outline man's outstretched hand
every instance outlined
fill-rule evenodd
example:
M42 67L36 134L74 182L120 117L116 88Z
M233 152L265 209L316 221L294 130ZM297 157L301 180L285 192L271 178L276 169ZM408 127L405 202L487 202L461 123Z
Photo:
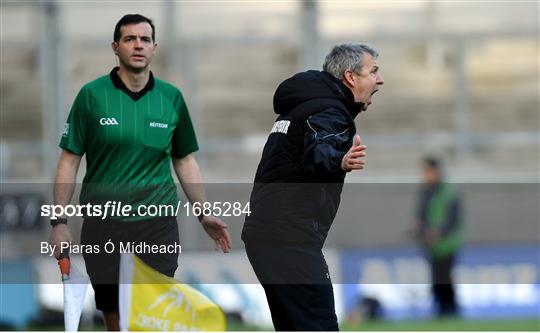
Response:
M353 170L360 170L364 168L365 162L361 158L366 156L365 149L366 151L367 146L361 144L361 140L360 135L356 134L353 140L353 144L349 150L344 156L342 160L341 167L345 172L349 172Z
M221 249L225 253L230 252L231 248L231 239L228 230L227 231L228 226L220 219L213 216L206 216L202 218L201 223L203 227L206 232L214 241L216 246L216 250Z

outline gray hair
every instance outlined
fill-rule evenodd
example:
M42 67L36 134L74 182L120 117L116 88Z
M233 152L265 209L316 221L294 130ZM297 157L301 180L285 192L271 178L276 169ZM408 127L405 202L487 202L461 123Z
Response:
M377 50L367 45L361 44L342 44L334 46L334 47L326 57L323 66L323 70L340 80L342 80L346 70L356 71L361 69L363 65L364 54L368 53L375 58L377 58L379 54Z

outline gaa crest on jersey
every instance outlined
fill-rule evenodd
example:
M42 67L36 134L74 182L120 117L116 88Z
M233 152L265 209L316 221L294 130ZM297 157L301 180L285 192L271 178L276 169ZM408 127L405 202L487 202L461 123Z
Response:
M100 118L99 123L103 126L114 126L119 124L116 119L112 117L113 118Z

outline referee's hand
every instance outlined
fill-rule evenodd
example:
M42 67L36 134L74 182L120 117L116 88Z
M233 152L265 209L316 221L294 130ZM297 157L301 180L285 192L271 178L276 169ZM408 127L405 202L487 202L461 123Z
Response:
M206 216L202 218L201 223L203 227L206 232L214 241L216 246L216 250L221 249L225 253L230 252L231 248L231 239L227 229L228 227L222 220L213 216Z
M66 242L71 244L72 240L72 237L68 227L64 224L59 224L51 228L50 239L49 243L52 245L55 245L54 256L58 259L60 255L61 251L61 244Z

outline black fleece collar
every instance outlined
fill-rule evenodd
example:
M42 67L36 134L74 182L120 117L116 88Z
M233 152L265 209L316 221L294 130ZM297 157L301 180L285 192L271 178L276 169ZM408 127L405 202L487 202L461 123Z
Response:
M353 93L342 81L336 78L332 75L326 71L322 71L327 77L335 83L337 88L336 90L344 96L347 102L347 108L351 114L354 119L360 112L364 111L364 103L360 102L355 102Z

